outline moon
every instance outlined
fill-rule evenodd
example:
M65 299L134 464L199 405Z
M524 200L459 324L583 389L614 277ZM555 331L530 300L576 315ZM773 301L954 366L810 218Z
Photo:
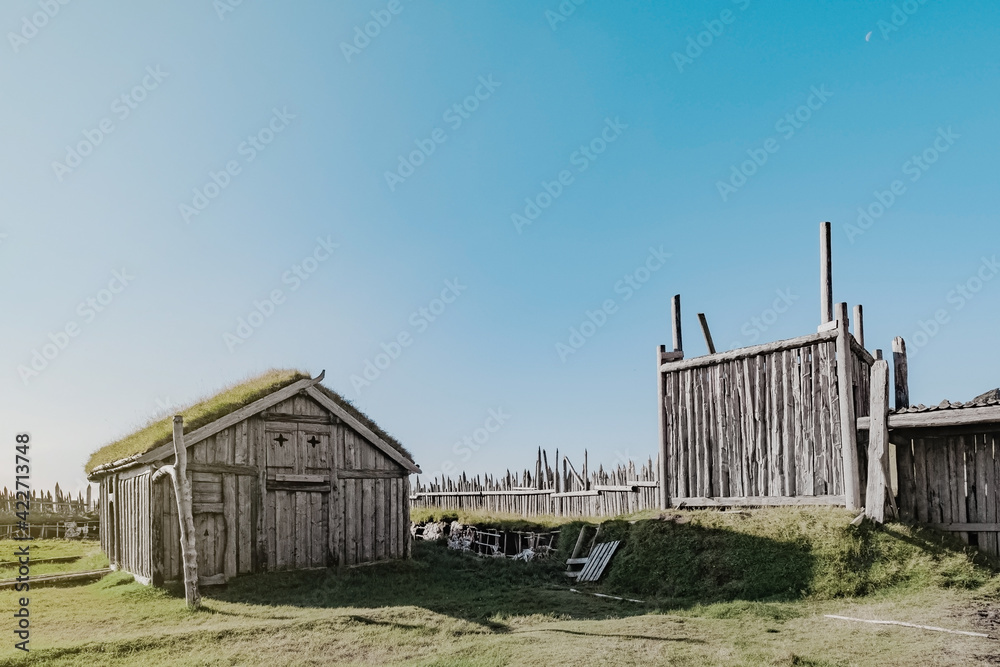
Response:
M865 38L866 42L869 42L873 31L869 31L866 35Z

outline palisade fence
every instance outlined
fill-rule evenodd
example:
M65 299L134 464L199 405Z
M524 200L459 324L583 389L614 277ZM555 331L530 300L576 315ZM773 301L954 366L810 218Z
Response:
M86 493L80 492L75 497L70 493L64 493L57 483L53 491L41 491L34 489L29 493L28 512L29 533L34 537L65 537L68 531L70 536L78 537L97 538L99 532L98 503L88 486ZM0 539L6 539L23 532L19 524L18 512L24 511L23 497L17 496L16 492L5 487L0 494Z
M586 451L579 473L567 456L560 461L558 449L553 460L556 468L550 467L548 453L540 448L534 471L524 470L520 474L507 471L506 475L495 477L488 475L469 478L464 473L456 479L442 478L423 484L418 477L411 497L411 509L428 508L489 513L507 513L529 517L543 515L568 516L596 516L611 517L657 507L659 494L655 462L650 459L638 467L631 461L607 470L601 465L597 470L588 471Z

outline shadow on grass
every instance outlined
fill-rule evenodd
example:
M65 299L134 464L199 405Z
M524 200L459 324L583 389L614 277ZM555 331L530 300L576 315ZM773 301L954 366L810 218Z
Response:
M564 575L564 560L525 562L480 557L447 549L441 544L416 541L413 560L388 562L359 569L286 572L238 577L222 587L204 591L205 598L246 604L325 608L416 607L467 621L500 633L509 630L505 618L539 615L568 619L604 619L642 615L658 609L679 609L711 601L797 599L811 577L814 562L807 546L797 542L781 542L729 530L652 521L635 523L607 522L602 536L626 540L612 561L601 585L578 585ZM571 586L583 592L630 592L648 596L650 602L641 604L572 593Z

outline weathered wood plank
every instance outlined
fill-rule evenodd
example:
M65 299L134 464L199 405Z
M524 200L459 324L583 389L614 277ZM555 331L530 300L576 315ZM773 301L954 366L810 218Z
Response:
M237 479L235 475L226 475L223 479L223 502L224 508L223 513L225 536L224 567L223 571L227 579L235 577L238 571L237 563L238 551L239 524L237 510L238 503L237 490Z

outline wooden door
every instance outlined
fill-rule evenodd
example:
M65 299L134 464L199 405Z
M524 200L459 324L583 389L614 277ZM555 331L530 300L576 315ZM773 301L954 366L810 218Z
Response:
M329 425L310 423L280 422L266 422L265 428L267 465L266 528L269 537L268 570L285 570L331 565L328 546L329 536L330 469Z

